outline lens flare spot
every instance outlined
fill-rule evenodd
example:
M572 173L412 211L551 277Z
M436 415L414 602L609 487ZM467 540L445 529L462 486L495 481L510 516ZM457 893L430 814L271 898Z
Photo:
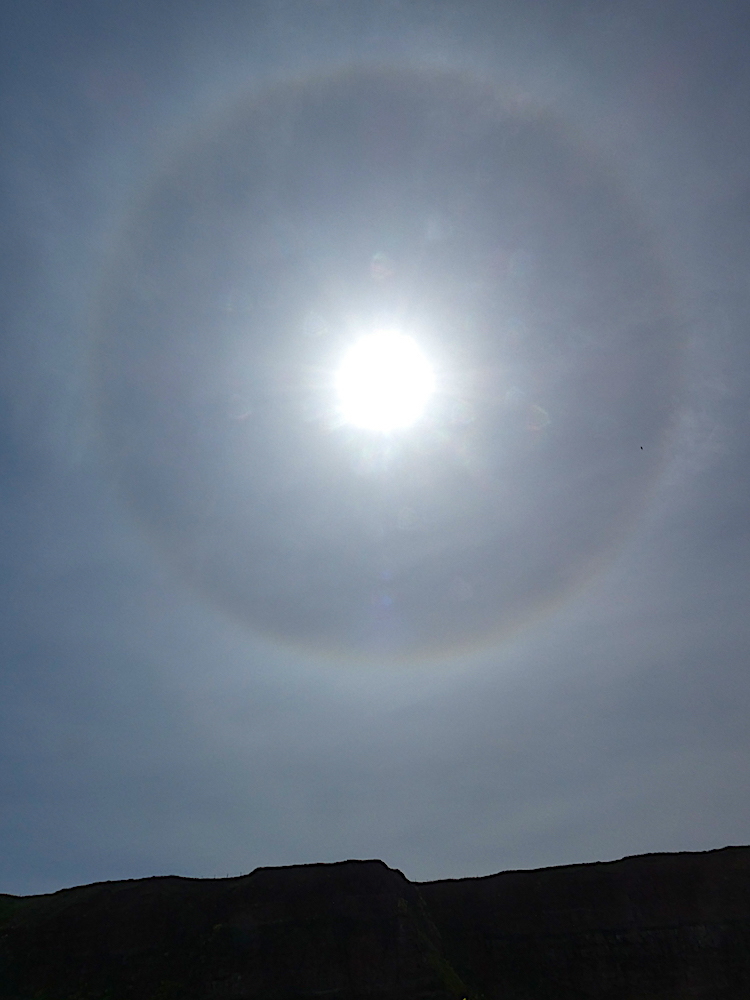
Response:
M395 271L395 267L392 260L386 253L379 251L374 254L371 260L370 267L370 272L373 279L377 281L384 281L394 275Z
M547 411L537 404L533 404L529 409L528 424L529 431L541 431L551 423L551 419Z
M410 426L422 416L435 387L435 377L431 366L414 339L396 331L380 331L362 337L348 349L336 376L336 386L341 416L345 422L362 429L384 433Z
M322 336L328 332L328 325L324 317L319 313L312 309L305 317L303 325L303 333L306 337L313 338L317 338Z

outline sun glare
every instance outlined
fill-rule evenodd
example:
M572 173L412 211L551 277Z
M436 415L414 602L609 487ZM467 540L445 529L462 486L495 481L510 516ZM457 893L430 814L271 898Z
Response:
M336 386L341 414L346 423L364 429L383 433L411 426L423 413L426 405L435 388L434 373L428 361L412 337L388 329L363 336L349 348L336 375Z

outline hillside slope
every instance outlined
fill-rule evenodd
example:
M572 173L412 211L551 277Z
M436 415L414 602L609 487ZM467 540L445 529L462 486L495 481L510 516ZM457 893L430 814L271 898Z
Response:
M241 878L216 880L167 877L95 884L30 898L0 895L0 999L5 1000L262 1000L299 1000L323 996L336 1000L543 1000L748 1000L750 996L750 848L730 848L701 854L651 855L619 861L417 884L377 860L260 869Z

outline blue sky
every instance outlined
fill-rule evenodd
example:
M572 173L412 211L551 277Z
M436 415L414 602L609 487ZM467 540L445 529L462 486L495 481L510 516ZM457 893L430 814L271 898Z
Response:
M108 878L233 875L261 866L374 856L420 880L748 842L748 316L750 289L746 20L742 5L350 2L158 3L8 3L3 6L0 409L0 636L0 892L32 893ZM384 324L416 338L435 366L438 391L415 427L383 436L346 425L335 407L335 369L349 343Z

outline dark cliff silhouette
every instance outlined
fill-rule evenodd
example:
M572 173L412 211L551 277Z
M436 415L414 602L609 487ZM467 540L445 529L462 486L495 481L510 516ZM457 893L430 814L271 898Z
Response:
M734 847L705 853L645 855L614 862L505 873L479 878L413 883L378 860L259 869L246 876L214 880L165 877L95 884L32 897L0 896L0 997L4 1000L204 1000L225 998L359 1000L547 1000L748 1000L750 996L750 847Z

